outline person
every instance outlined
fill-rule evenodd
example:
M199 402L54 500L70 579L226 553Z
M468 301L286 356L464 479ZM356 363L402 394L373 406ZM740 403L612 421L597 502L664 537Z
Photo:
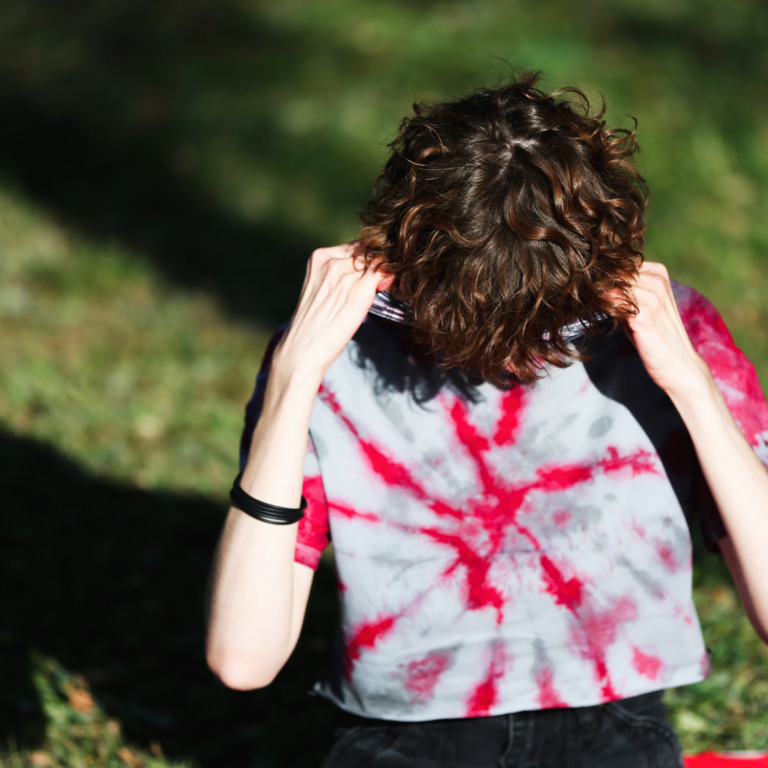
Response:
M344 712L326 766L682 765L679 739L663 715L662 690L702 680L710 668L691 594L691 525L701 526L707 545L723 554L755 631L768 642L768 410L753 368L735 345L715 309L697 291L671 281L663 265L642 260L647 188L634 166L635 130L610 129L576 88L548 94L537 87L537 75L525 74L509 84L445 104L417 107L401 126L367 211L359 241L313 252L295 313L270 345L245 422L242 464L212 569L207 662L224 683L239 690L268 685L297 643L313 576L323 550L332 538L341 600L341 628L331 668L317 689Z

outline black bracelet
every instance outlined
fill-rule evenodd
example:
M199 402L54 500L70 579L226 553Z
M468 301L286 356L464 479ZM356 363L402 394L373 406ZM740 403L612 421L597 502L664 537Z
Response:
M296 508L289 508L270 504L259 500L247 494L240 485L241 473L235 478L230 494L230 499L233 506L254 518L263 522L280 525L288 525L297 522L304 517L304 510L308 504L302 495L300 507Z

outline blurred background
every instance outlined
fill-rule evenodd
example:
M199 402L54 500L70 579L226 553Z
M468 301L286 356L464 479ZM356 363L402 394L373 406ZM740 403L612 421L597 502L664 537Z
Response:
M768 6L760 0L599 0L524 2L520 0L280 0L4 0L0 6L0 471L4 605L0 619L0 766L127 766L131 768L316 765L330 713L306 692L325 661L335 609L330 563L322 566L299 652L269 690L247 694L226 691L211 678L202 661L203 596L207 570L236 465L242 411L270 331L290 314L310 250L356 237L357 220L399 121L414 101L452 98L504 80L513 66L545 71L544 87L577 84L596 100L605 93L609 123L631 128L630 114L639 122L640 167L652 188L647 253L712 299L768 384L768 101ZM706 682L667 697L687 750L768 748L768 655L749 628L717 556L700 556L695 589L715 672Z

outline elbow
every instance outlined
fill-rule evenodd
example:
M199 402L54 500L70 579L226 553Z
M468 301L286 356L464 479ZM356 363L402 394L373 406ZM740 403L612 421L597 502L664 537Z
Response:
M212 673L228 688L239 691L249 691L266 687L272 683L282 667L284 663L272 663L258 658L259 654L250 654L246 657L242 654L222 652L215 649L209 649L207 653L207 664Z
M268 686L273 680L275 676L261 675L255 675L249 670L237 666L216 664L209 661L209 667L218 680L228 688L238 691L251 691Z

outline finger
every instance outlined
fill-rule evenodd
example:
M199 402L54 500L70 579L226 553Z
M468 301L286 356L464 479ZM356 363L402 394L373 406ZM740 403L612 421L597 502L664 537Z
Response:
M647 285L654 285L662 288L667 295L673 296L672 285L668 270L665 265L657 262L646 262L641 267L639 278Z
M646 261L639 267L639 273L657 274L668 278L668 271L665 265L659 262Z
M392 285L396 277L392 274L385 274L385 275L379 282L377 286L377 291L385 291L389 289Z
M365 257L365 249L363 244L358 240L352 241L344 245L344 256L351 257L352 263L356 271L366 271L370 265Z
M357 243L351 242L333 246L315 249L312 253L310 259L310 263L314 266L320 266L334 259L340 259L347 260L355 254L357 250Z
M377 288L378 291L383 291L388 289L392 284L396 276L389 270L389 266L385 260L379 257L369 262L366 268L372 272L378 277L379 281Z

